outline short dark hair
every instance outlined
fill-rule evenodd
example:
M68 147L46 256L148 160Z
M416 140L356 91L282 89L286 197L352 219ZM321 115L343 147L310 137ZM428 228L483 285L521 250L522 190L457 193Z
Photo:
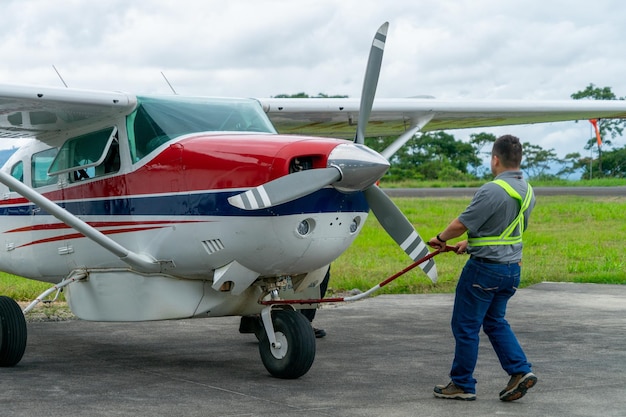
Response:
M522 145L520 141L516 136L510 135L504 135L497 138L493 145L492 154L498 157L505 168L520 168L522 157Z

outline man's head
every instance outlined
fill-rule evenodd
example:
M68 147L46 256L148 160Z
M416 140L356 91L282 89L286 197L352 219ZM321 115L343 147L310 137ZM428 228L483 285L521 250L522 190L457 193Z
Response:
M492 172L495 176L504 171L511 170L519 170L520 168L522 157L522 145L520 142L519 138L512 135L503 135L496 139L493 145L492 151L491 166Z

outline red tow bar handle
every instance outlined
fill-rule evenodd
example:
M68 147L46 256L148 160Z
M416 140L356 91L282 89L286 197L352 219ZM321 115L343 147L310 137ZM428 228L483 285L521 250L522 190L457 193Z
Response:
M375 286L364 292L356 296L346 298L342 297L338 298L301 300L275 300L259 301L260 304L264 305L287 304L314 304L326 302L335 302L354 301L368 295L384 286L416 267L420 264L432 258L438 254L443 252L454 251L455 247L446 245L443 249L438 249L417 260L404 269L389 277Z
M440 253L452 251L454 252L456 248L453 246L447 245L442 249L437 249L429 254L435 256L433 255Z

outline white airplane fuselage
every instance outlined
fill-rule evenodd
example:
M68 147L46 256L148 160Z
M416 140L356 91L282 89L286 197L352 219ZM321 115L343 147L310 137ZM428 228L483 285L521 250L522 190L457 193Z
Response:
M164 267L157 273L138 272L91 240L5 186L1 192L4 198L0 203L2 246L0 250L0 270L35 280L57 283L74 271L83 269L89 272L88 278L67 287L66 297L74 313L83 319L134 321L210 315L248 314L262 310L257 300L264 293L256 283L286 277L294 278L293 288L300 291L319 284L327 266L348 248L363 227L369 208L362 192L341 192L332 187L326 187L298 199L266 209L246 211L231 205L227 198L293 171L294 160L305 159L309 169L327 165L328 154L338 146L352 143L344 140L277 135L270 133L203 132L186 134L166 141L135 162L125 119L119 118L115 140L119 150L119 161L115 172L98 172L99 166L87 168L85 178L77 179L76 172L62 173L42 184L34 158L50 148L50 143L36 142L17 151L2 169L15 175L15 167L21 165L22 183L38 185L36 191L131 251L163 263ZM77 134L111 126L110 122L104 125L82 128ZM57 146L61 148L67 137L60 137Z

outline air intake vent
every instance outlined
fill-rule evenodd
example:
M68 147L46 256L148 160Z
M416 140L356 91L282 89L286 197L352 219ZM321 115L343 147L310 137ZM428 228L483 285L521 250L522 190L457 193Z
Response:
M209 254L213 254L225 248L223 244L220 239L211 239L213 240L208 240L202 241L202 243L205 249Z

